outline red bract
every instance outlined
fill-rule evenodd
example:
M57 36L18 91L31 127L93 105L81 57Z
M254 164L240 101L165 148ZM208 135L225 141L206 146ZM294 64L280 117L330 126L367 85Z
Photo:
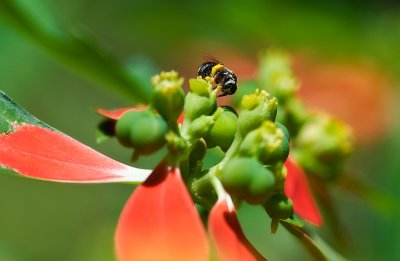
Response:
M117 120L122 117L123 114L130 111L140 111L145 109L149 107L146 106L144 105L141 105L134 107L120 108L112 111L104 109L97 109L97 112L101 115L109 119L113 120ZM182 124L184 119L184 115L182 112L181 114L177 121L180 124Z
M130 111L140 111L145 109L149 106L141 105L137 105L139 106L133 107L121 108L113 110L108 110L99 108L97 111L99 114L105 117L113 120L117 120L122 117L123 114Z
M32 125L25 124L20 126L16 125L12 133L4 134L0 134L0 165L9 168L22 175L33 178L47 180L63 182L87 183L116 182L141 182L149 175L150 171L131 167L113 160L86 146L68 136L56 131L50 129Z
M311 192L307 179L306 175L299 165L297 165L293 159L289 157L285 164L287 171L287 175L285 183L285 194L292 200L295 213L302 218L307 221L317 226L321 226L323 222L322 218Z
M179 169L172 167L168 167L166 163L162 162L153 172L147 180L137 188L128 201L122 213L117 227L116 236L116 245L117 255L121 261L146 260L209 260L209 252L208 243L205 231L189 194L181 178Z
M267 260L261 255L257 251L246 238L241 228L232 202L228 195L219 200L213 207L210 213L208 225L211 238L217 252L218 260L225 261L240 261L263 260Z

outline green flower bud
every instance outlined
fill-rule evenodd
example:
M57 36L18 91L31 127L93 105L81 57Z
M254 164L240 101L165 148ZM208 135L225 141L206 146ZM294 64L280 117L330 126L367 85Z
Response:
M272 172L264 167L260 162L253 158L238 157L233 159L224 165L221 171L221 183L223 184L224 188L230 195L243 199L252 204L262 204L268 199L275 189L275 178Z
M279 113L276 120L285 124L289 131L292 137L295 137L303 124L308 120L308 113L306 108L302 101L296 97L293 97L286 101L282 108L279 108Z
M279 99L279 101L285 103L286 100L294 96L299 86L298 82L293 74L290 58L286 53L281 51L272 49L273 50L269 50L262 55L259 68L258 77L259 82L269 90L273 95Z
M208 136L205 137L205 140L209 148L214 148L212 147L218 146L224 151L228 150L234 139L237 127L238 116L236 112L233 108L229 107L222 107L223 111L219 117L216 121Z
M276 164L278 161L283 162L287 159L289 152L290 147L289 142L285 137L284 132L279 128L271 121L264 121L262 125L258 128L248 133L242 143L239 150L240 151L240 155L250 157L255 157L263 163L263 164L270 165Z
M189 167L192 168L196 165L198 161L202 161L207 151L207 147L204 141L205 140L200 139L194 144L189 156Z
M290 135L289 131L286 126L281 123L276 121L275 123L278 128L282 130L284 134L284 138L288 141L289 144L290 142Z
M291 200L284 195L280 194L278 194L273 196L265 203L264 207L271 219L285 219L290 218L293 214L293 204Z
M194 93L200 96L209 97L211 92L212 92L212 88L211 84L207 81L199 78L195 79L191 78L189 81L190 92Z
M148 110L143 111L131 111L124 114L116 123L116 137L123 146L133 148L140 154L146 155L154 152L161 148L166 143L165 136L168 130L167 124L160 115Z
M178 78L178 73L174 71L169 72L162 72L152 78L152 82L154 87L153 95L151 100L154 107L163 118L169 122L176 122L182 111L184 106L185 95L182 88L183 82L183 78Z
M217 106L216 99L216 91L213 91L211 84L203 79L189 79L189 85L191 90L186 96L184 107L184 111L185 119L192 121L199 117L203 115L211 115L215 110Z
M308 122L303 127L300 131L297 137L297 147L299 163L311 173L314 173L326 178L333 177L340 172L345 158L351 153L353 145L351 131L349 127L342 122L331 117L325 114L320 113L312 116Z
M263 121L267 120L274 121L276 117L278 102L276 98L271 96L265 91L261 91L257 89L255 93L243 96L242 101L241 108L241 112L238 121L239 132L244 136L249 132L254 129L260 126Z
M224 109L218 108L213 115L209 116L203 115L194 120L189 126L188 133L190 137L195 139L203 137L209 134L209 133L213 127L216 121L219 117L223 110Z

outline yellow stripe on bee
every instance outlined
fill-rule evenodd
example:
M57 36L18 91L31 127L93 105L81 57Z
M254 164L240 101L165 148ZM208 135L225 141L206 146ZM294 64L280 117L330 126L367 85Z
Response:
M224 69L225 68L223 64L218 64L212 67L211 75L209 75L213 78L217 72L218 72Z

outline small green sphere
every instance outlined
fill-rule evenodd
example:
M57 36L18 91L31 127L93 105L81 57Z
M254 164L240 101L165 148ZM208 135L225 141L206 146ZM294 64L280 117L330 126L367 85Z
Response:
M276 183L274 175L271 170L264 167L262 172L260 168L260 170L253 173L253 176L248 188L248 194L246 198L246 201L251 204L262 204L266 202L274 192Z
M275 185L275 178L271 171L265 168L259 161L254 158L239 157L231 160L222 169L221 181L226 191L233 196L243 199L252 204L259 204L264 203L273 192Z
M261 151L259 158L260 158L260 161L267 165L272 165L277 163L278 162L285 162L288 157L290 150L290 144L286 138L283 138L279 147L274 150L273 152L269 153L265 151Z
M268 200L264 206L269 216L273 219L285 219L290 218L293 214L293 204L291 200L284 195L280 194L272 196L269 200Z
M208 136L204 137L206 142L210 148L217 146L219 146L223 151L227 151L232 143L234 139L236 133L238 117L236 113L233 108L227 107L223 107L224 110L216 121Z
M149 154L154 152L161 148L166 143L165 136L168 130L168 126L164 119L159 115L149 110L143 111L133 111L125 113L116 123L116 137L123 146L133 148L141 154Z
M256 171L258 167L257 161L251 158L246 158L238 157L240 158L235 158L228 162L222 169L221 177L221 181L225 189L229 194L241 197L247 195L247 188L251 181L253 172L252 169L256 169Z

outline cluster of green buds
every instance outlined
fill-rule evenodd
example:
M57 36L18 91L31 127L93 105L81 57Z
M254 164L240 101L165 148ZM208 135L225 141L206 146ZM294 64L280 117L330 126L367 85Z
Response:
M203 209L208 210L220 196L227 193L238 203L242 201L263 206L271 217L276 220L290 218L293 213L293 207L291 201L284 195L285 169L283 164L288 157L290 146L289 132L283 124L275 122L279 101L264 90L256 90L242 98L240 109L240 115L234 108L227 106L219 106L217 100L218 87L213 87L211 79L198 78L189 80L189 92L185 95L182 87L183 81L175 71L158 74L152 78L154 88L149 108L139 111L129 111L116 121L114 134L122 145L134 149L134 159L141 155L147 155L152 154L166 145L169 151L169 160L179 165L185 182L195 202ZM212 148L219 148L224 155L221 161L210 168L204 169L203 159ZM183 122L177 122L182 112L184 116Z
M217 176L219 176L226 191L237 200L243 200L250 204L258 204L263 205L272 219L288 219L293 213L293 207L290 200L284 194L285 171L283 164L286 160L288 156L290 147L290 138L287 129L281 124L275 121L277 113L278 104L278 100L265 91L256 89L254 93L242 96L241 109L238 119L237 130L233 144L227 152L225 159L221 161L220 172ZM287 204L289 211L278 212L277 209L282 209L282 203L276 204L276 198L284 200Z
M310 115L309 119L303 126L297 136L296 148L294 152L299 162L308 173L311 173L325 179L332 179L342 172L343 162L345 158L351 154L353 147L351 129L342 122L324 113L315 113Z
M349 127L345 124L327 114L312 112L308 110L303 102L297 94L300 84L293 74L292 66L290 58L285 52L275 49L271 49L262 53L258 70L257 75L254 80L242 84L239 94L235 97L234 101L238 104L242 96L246 93L253 92L255 88L261 88L266 90L279 99L279 106L278 110L277 121L283 123L288 129L291 135L292 153L298 163L309 173L326 180L336 178L343 170L345 159L350 155L353 146L352 133Z

